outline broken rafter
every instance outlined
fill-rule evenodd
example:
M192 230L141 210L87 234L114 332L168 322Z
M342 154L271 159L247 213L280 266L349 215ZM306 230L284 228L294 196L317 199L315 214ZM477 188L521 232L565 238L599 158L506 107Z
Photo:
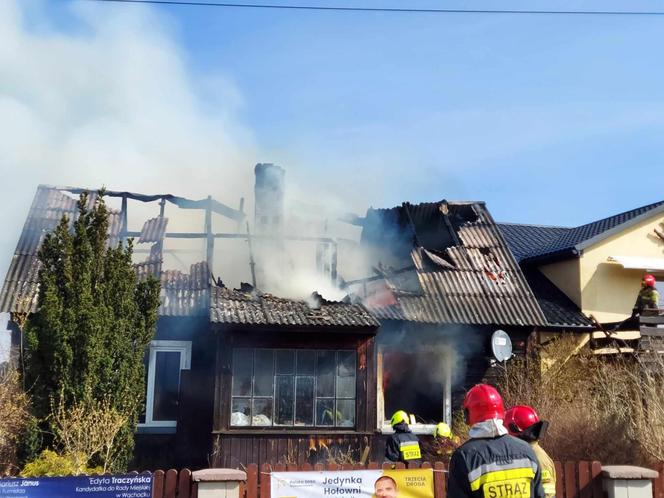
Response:
M130 199L142 202L152 202L158 200L167 201L177 206L182 209L197 209L204 210L209 209L213 212L239 222L243 221L246 216L243 212L232 208L214 199L208 198L198 200L194 200L169 194L144 194L122 191L114 191L106 190L104 196L111 197L117 197ZM42 187L71 193L77 195L83 193L93 193L97 190L86 189L73 187L40 185Z

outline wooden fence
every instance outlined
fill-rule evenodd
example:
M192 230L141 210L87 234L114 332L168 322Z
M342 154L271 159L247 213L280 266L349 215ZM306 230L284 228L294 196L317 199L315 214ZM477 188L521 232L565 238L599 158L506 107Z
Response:
M581 461L579 462L555 462L557 476L556 491L556 498L603 498L601 475L601 463ZM241 484L240 498L271 498L270 485L270 473L274 471L353 470L391 468L391 464L380 464L371 462L366 466L355 464L340 465L336 464L298 465L263 465L259 472L257 464L250 464L247 468L247 481ZM153 498L197 498L197 484L192 482L192 472L187 469L178 471L172 469L165 472L161 470L154 472ZM446 488L447 474L446 466L441 461L434 464L426 462L419 466L409 468L434 468L434 498L447 498ZM664 498L664 462L655 469L659 471L659 478L654 481L653 498ZM396 468L407 468L402 464L396 464Z

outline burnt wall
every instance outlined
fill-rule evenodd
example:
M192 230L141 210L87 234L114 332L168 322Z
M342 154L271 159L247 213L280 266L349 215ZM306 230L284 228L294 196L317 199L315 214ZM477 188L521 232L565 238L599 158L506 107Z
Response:
M365 461L384 462L385 443L388 436L376 433L368 434L323 434L311 435L282 433L265 435L239 435L217 434L213 435L213 453L211 461L214 467L237 468L245 468L249 463L266 464L308 464L327 463L350 464L359 463L367 448L369 448ZM430 461L439 459L435 454L427 451L433 440L432 436L419 436L424 459Z
M136 434L133 469L142 470L188 467L194 469L207 467L210 450L210 436L212 429L214 378L216 351L216 338L210 327L206 317L159 317L155 340L167 340L192 341L191 369L181 371L178 407L178 419L176 431L172 428L162 429L154 429Z

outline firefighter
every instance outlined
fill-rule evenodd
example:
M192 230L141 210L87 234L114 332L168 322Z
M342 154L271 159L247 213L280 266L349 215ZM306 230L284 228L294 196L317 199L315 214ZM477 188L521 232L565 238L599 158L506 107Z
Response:
M642 280L641 287L634 307L633 316L640 314L645 310L652 309L657 311L659 304L659 294L656 288L656 280L654 276L650 274L645 274Z
M408 423L409 416L404 410L399 410L392 415L391 422L394 433L390 436L386 442L385 456L387 460L394 462L413 463L421 463L421 452L418 438L410 430Z
M443 456L449 458L453 452L459 445L459 437L454 436L449 425L444 422L440 422L435 428L433 433L434 439L434 450L437 456Z
M554 462L539 444L539 440L544 436L548 427L548 421L540 421L538 414L532 407L523 405L518 405L509 409L505 414L504 424L510 434L529 443L533 450L537 458L541 468L543 489L546 497L551 498L555 497L556 487L556 476Z
M503 425L504 409L502 398L495 388L486 384L478 384L468 391L463 402L463 406L466 422L470 426L469 439L453 453L449 466L448 496L458 498L544 498L540 467L534 452L526 442L511 436Z

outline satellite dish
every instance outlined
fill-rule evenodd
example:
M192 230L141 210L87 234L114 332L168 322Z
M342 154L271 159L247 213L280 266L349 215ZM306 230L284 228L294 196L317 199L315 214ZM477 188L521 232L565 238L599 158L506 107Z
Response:
M497 361L502 362L511 358L512 354L512 344L509 335L504 331L499 329L492 334L491 341L491 346L493 354Z

